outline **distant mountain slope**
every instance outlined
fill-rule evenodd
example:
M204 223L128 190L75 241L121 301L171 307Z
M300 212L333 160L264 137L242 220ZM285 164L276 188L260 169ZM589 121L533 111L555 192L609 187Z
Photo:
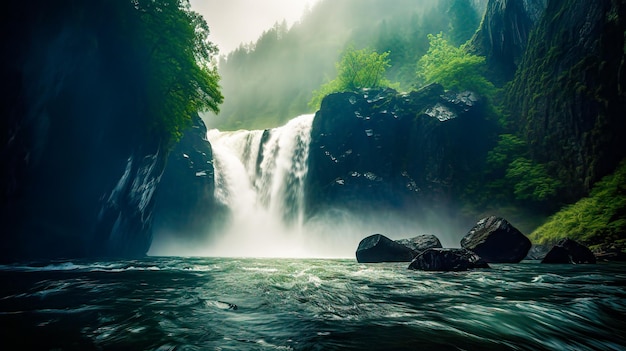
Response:
M458 45L469 39L478 26L481 15L478 11L485 6L485 0L396 0L391 2L382 0L351 0L335 1L323 0L313 7L300 21L289 29L284 21L267 30L254 44L244 45L220 60L219 68L225 101L218 116L205 114L204 118L208 126L223 129L254 129L275 127L300 114L312 112L307 105L313 91L336 74L335 65L344 49L350 44L358 48L368 47L380 52L389 51L392 66L388 71L388 78L401 84L402 88L408 90L415 81L415 64L428 48L427 34L443 32L449 34Z

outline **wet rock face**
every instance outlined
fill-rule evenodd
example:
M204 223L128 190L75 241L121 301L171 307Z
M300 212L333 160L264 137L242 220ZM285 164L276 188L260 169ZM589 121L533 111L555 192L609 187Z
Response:
M550 250L553 247L549 245L538 244L540 245L535 245L533 244L527 255L524 259L527 260L542 260Z
M453 249L433 248L425 251L418 255L411 263L408 268L413 270L436 271L464 271L477 268L490 268L488 264L476 254L466 249Z
M475 225L461 241L461 247L473 251L487 262L492 263L516 263L525 258L531 247L530 240L506 220L499 217L491 216L482 219Z
M575 241L568 238L565 238L560 241L546 254L541 263L551 263L576 264L589 263L593 264L596 263L596 258L589 248Z
M126 61L125 48L119 41L104 39L115 35L109 26L97 25L107 13L91 11L98 2L42 3L35 7L14 2L1 24L11 53L3 56L0 66L0 77L9 89L0 108L5 133L0 142L0 171L3 187L0 204L0 222L4 223L0 236L0 261L104 256L113 257L137 257L145 255L151 243L151 223L155 189L163 170L166 153L160 136L150 135L145 128L147 110L141 96L141 83L134 80ZM79 23L95 23L89 29ZM83 22L71 21L79 16Z
M445 92L441 86L434 84L412 93L399 93L393 90L367 90L357 93L350 92L331 94L325 98L313 121L307 181L307 209L310 215L329 206L343 206L357 208L361 205L371 208L409 209L420 206L433 207L444 204L454 196L454 187L460 185L469 173L478 169L477 165L487 149L487 138L483 137L489 125L482 120L480 99L471 92Z
M215 181L212 149L207 137L207 129L201 118L196 115L192 118L193 124L184 134L179 142L169 154L165 169L157 191L153 229L156 236L162 233L174 233L182 240L204 235L214 219L219 206L214 199Z
M422 252L428 249L433 248L442 248L442 245L439 239L434 235L420 235L415 237L406 239L396 240L396 242L409 248L416 252Z
M356 252L356 258L359 263L370 263L393 262L410 262L415 255L415 252L409 248L394 241L380 234L375 234L365 238L360 242Z
M623 117L626 106L624 87L626 80L626 68L624 4L618 1L577 0L573 1L549 1L544 14L537 24L514 79L507 89L505 100L512 114L510 121L521 128L516 133L526 138L533 159L547 165L547 172L558 179L562 184L558 202L572 203L587 195L595 182L613 171L626 155L626 121Z
M485 57L497 81L507 81L512 79L525 51L530 33L542 16L547 5L547 0L490 0L480 27L472 39L469 46L470 52Z

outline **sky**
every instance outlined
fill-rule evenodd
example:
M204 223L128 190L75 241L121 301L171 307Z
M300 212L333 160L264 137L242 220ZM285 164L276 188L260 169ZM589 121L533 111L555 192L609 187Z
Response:
M258 37L266 30L270 28L278 21L286 20L289 26L300 19L306 8L312 7L317 0L190 0L191 8L202 15L210 27L210 41L217 45L220 51L220 55L226 55L243 43L255 42Z

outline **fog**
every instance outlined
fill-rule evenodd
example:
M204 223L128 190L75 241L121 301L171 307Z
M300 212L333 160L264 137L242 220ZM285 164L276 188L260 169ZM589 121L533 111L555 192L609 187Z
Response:
M290 25L299 20L306 9L311 8L318 0L266 0L262 1L254 0L191 0L190 3L193 10L201 14L209 24L211 33L210 40L217 45L222 55L226 55L243 43L255 42L265 30L269 29L277 22L285 20Z
M209 140L213 146L215 167L216 199L229 209L229 218L217 218L221 226L206 229L205 235L193 235L197 240L180 240L181 233L157 233L149 255L162 255L252 257L333 257L352 258L360 240L377 232L395 240L425 234L435 234L445 247L458 247L460 238L470 229L472 223L462 223L451 213L423 213L419 218L385 208L369 211L344 205L324 209L312 216L305 214L303 182L307 160L303 147L310 142L310 133L304 138L303 125L294 116L315 112L307 105L313 91L336 74L335 65L344 49L349 46L390 52L391 65L387 78L409 90L415 82L415 64L428 48L427 34L444 32L458 45L469 39L477 27L485 1L417 0L385 1L381 0L305 1L279 0L263 2L238 0L228 2L206 1L191 1L193 8L204 16L212 30L211 39L220 47L222 55L218 66L225 100L220 114L203 116L208 127L231 132L209 131ZM264 144L265 150L257 150L263 129L282 126L272 130L270 139ZM261 164L256 163L258 154L266 156Z
M339 1L319 0L301 19L294 22L273 22L266 26L252 42L245 40L246 44L227 54L224 49L218 65L224 99L220 114L208 114L203 117L208 126L226 130L272 128L283 124L297 115L316 112L308 105L316 89L337 75L336 64L347 47L352 46L357 49L369 48L380 53L389 52L390 66L387 71L387 79L398 84L402 90L410 90L416 82L416 63L428 49L429 43L426 35L442 32L450 36L455 44L460 45L469 39L479 25L482 12L479 6L471 6L472 2L444 0L345 0ZM228 21L223 17L213 20L206 18L216 39L221 26L220 21ZM228 30L237 33L244 24L239 24ZM455 4L466 4L462 6L451 7Z
M346 209L330 209L310 219L300 227L289 226L278 218L269 216L267 212L261 211L252 215L245 221L232 222L225 230L207 234L204 240L190 241L177 239L177 235L160 235L160 239L154 242L148 255L157 256L198 256L221 257L266 257L289 258L354 258L359 242L364 238L372 234L380 233L394 240L412 237L423 234L432 234L438 237L444 247L460 247L460 240L472 227L457 222L451 217L433 214L428 221L413 219L398 213L379 211L375 213L352 212Z
M414 209L390 209L383 205L373 209L369 206L342 204L330 204L314 214L307 211L305 193L311 132L314 115L308 114L293 119L285 125L265 133L261 130L223 132L214 129L209 131L207 136L212 145L215 171L215 200L229 210L226 215L214 219L220 224L212 224L201 234L157 232L149 254L159 256L265 257L316 258L353 258L360 241L369 235L380 233L392 239L410 238L422 234L435 234L446 247L458 247L460 239L470 229L470 223L461 223L458 216L452 215L458 211L429 210L430 206L424 206L418 211ZM208 212L207 216L216 215Z

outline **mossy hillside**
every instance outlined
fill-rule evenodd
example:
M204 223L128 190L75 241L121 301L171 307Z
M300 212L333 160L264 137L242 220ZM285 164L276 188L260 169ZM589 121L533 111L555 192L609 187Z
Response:
M530 36L528 49L514 79L506 88L506 104L511 114L510 125L516 126L518 135L528 143L530 159L545 166L548 175L561 181L562 185L558 198L565 203L575 201L588 193L592 185L603 176L610 173L625 155L626 146L619 136L626 128L626 121L622 116L626 100L620 83L624 78L624 32L626 28L623 13L626 7L618 1L596 2L584 0L570 2L550 2L543 18Z
M550 218L530 235L532 241L543 244L555 242L563 238L568 237L587 245L605 247L612 247L622 250L626 250L626 160L624 160L613 174L605 177L594 186L589 196L584 198L573 204L565 207Z

